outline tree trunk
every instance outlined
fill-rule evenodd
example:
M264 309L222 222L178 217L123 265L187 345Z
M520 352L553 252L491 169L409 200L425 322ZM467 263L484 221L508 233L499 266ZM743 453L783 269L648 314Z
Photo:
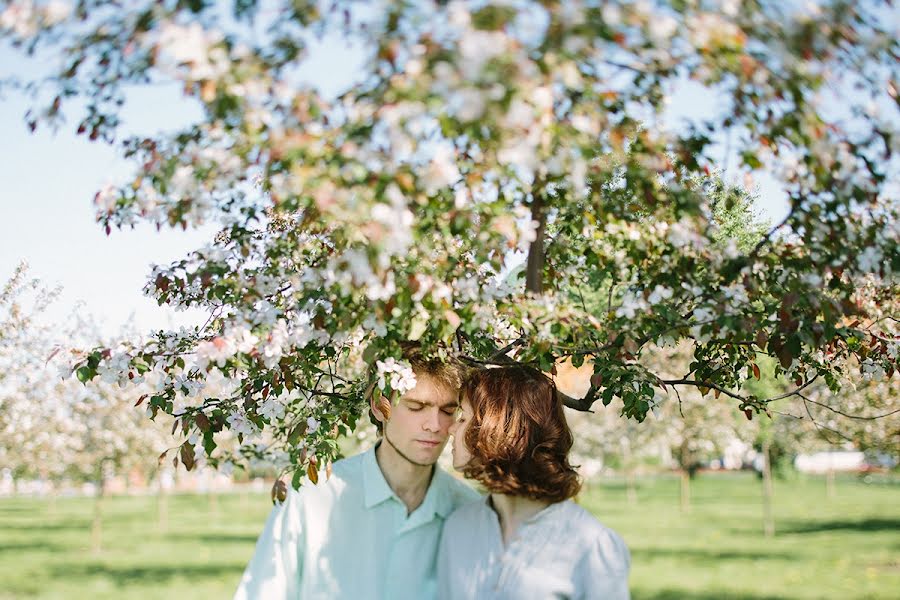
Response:
M168 528L168 495L165 489L162 476L158 477L158 492L157 496L158 512L158 527L161 532L167 532Z
M623 438L622 448L623 464L625 473L626 495L628 503L632 505L637 503L637 496L635 482L634 466L630 449L630 444L627 438Z
M96 484L97 486L95 497L93 521L92 522L92 550L95 554L99 554L102 549L102 525L103 507L105 492L105 483L101 468Z
M689 512L691 507L690 488L690 476L687 469L682 469L681 474L681 491L680 498L681 510L684 512Z
M767 538L773 537L775 533L775 527L773 511L773 482L771 469L770 448L770 443L768 439L763 442L762 448L763 460L762 474L763 494L763 509L764 533Z
M250 503L249 492L247 486L242 486L240 493L240 503L241 511L246 514L250 509Z
M208 497L209 505L208 507L210 519L212 521L217 521L219 514L219 509L218 496L211 486L208 492Z
M51 518L55 518L58 513L58 490L55 484L51 484L48 501L48 516Z
M826 491L828 499L834 499L836 495L835 472L833 468L829 468L826 474Z
M536 180L533 187L532 196L531 218L538 223L535 240L530 243L526 267L526 290L538 294L543 293L543 270L545 261L544 244L544 239L546 220L546 213L544 205L544 183Z
M629 467L626 471L626 492L627 500L630 505L637 504L638 500L635 481L635 476L633 467Z

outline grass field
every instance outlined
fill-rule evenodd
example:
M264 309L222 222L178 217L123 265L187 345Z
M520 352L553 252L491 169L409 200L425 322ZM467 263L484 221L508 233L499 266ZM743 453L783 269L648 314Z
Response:
M632 598L712 600L722 598L750 600L798 598L808 599L897 598L900 587L900 485L865 485L853 479L838 479L834 498L826 497L824 480L815 478L776 482L776 537L769 540L762 535L759 483L751 474L702 476L693 484L691 512L679 510L677 478L659 478L639 482L637 502L629 503L624 487L612 482L587 488L580 501L623 535L632 550ZM160 529L156 497L118 497L107 499L103 551L92 554L90 528L93 505L91 499L30 500L0 499L0 598L197 599L230 598L271 505L265 496L221 495L213 502L206 496L173 496L168 501L168 528Z

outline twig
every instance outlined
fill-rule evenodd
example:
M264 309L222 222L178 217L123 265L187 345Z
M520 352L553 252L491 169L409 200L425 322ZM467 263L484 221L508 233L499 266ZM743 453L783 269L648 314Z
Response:
M803 397L799 392L800 392L804 389L810 385L817 379L818 379L819 375L817 374L795 390L766 400L764 401L766 404L796 395Z
M743 401L747 401L747 398L734 393L712 382L704 382L695 380L683 379L678 380L661 380L663 383L675 386L676 385L691 385L697 387L704 387L717 390L722 393L723 393L732 398Z
M784 219L768 231L764 237L758 242L748 256L748 258L751 262L755 259L762 248L771 241L771 237L791 219L795 212L797 204L794 202Z
M849 414L834 408L828 405L809 398L799 393L795 393L805 401L816 405L826 409L834 413L851 419L860 420L875 420L887 417L900 412L900 408L880 415L872 416L865 416Z
M678 399L678 406L680 415L682 418L686 418L683 412L682 398L681 400L679 389L675 386L673 386L673 390L675 391L677 399Z
M823 430L827 430L836 434L845 440L850 442L854 442L850 438L838 431L819 424L812 415L809 409L808 401L804 396L800 395L804 402L804 406L809 417L815 427L822 437L829 443L835 445L834 441L824 434Z

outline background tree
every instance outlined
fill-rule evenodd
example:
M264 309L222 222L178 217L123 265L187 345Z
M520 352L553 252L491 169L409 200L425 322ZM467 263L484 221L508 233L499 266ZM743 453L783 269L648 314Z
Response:
M146 290L168 305L206 308L211 320L188 332L164 332L117 352L100 347L84 355L75 372L82 381L94 379L102 365L116 365L123 384L153 370L163 372L162 389L148 399L152 412L173 414L214 453L218 434L227 428L240 440L235 459L242 463L266 453L286 457L295 481L338 452L334 436L351 428L365 409L367 393L388 394L411 385L411 371L399 360L403 341L415 340L431 355L455 354L475 364L525 361L550 371L558 359L593 357L594 383L582 398L565 397L566 404L584 411L599 400L632 419L644 420L659 389L713 390L741 410L765 411L772 400L742 391L760 351L777 358L776 374L796 383L788 395L822 379L834 390L859 360L864 369L896 370L896 274L900 266L896 199L888 194L896 135L898 41L889 26L890 3L825 2L801 8L759 2L559 3L400 3L378 13L342 3L234 1L227 16L219 3L88 1L68 12L63 4L12 0L0 14L3 38L27 53L57 56L64 65L47 80L20 82L37 95L29 123L61 124L66 111L84 105L73 126L92 139L116 143L136 167L133 179L103 188L95 198L99 223L108 230L142 221L181 228L215 220L222 233L207 246L151 273ZM779 177L791 204L787 215L749 251L717 246L713 207L698 178L716 168L720 134L745 171L764 169ZM200 121L176 133L116 140L125 86L175 79L204 109ZM334 99L297 79L309 35L348 35L368 53L357 82ZM673 86L693 79L723 99L720 111L672 132L657 119ZM661 339L685 342L693 355L688 372L664 377L641 364L641 355ZM177 394L209 377L231 380L233 392L176 410ZM526 291L501 284L517 251L525 255ZM590 310L582 300L586 289L607 292L603 310ZM835 95L842 101L838 111L823 109ZM253 440L269 431L265 451Z
M58 398L55 389L63 384L58 377L47 377L46 361L52 350L52 330L42 319L45 309L58 296L58 291L48 288L30 274L27 265L22 263L5 283L0 294L0 441L0 468L9 469L15 479L38 478L48 481L58 480L65 471L64 457L67 441L65 433L54 427L59 421L60 406L52 402L38 402L36 398L45 397Z
M150 479L157 471L157 454L171 445L171 436L161 423L148 423L145 411L134 407L146 389L136 386L119 387L116 376L111 384L108 369L86 386L69 376L73 360L71 346L82 347L104 343L92 321L77 310L63 325L49 321L44 310L57 294L43 286L22 264L5 285L0 300L0 430L0 467L9 468L17 479L38 478L56 485L65 482L91 482L96 494L92 539L94 550L101 550L102 506L109 479L116 476L128 478L135 470Z

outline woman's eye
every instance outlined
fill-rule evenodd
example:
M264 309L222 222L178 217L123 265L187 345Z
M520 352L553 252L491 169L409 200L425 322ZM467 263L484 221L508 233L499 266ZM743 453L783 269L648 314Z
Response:
M409 410L416 412L422 410L423 406L424 405L415 405L412 404L408 405Z

